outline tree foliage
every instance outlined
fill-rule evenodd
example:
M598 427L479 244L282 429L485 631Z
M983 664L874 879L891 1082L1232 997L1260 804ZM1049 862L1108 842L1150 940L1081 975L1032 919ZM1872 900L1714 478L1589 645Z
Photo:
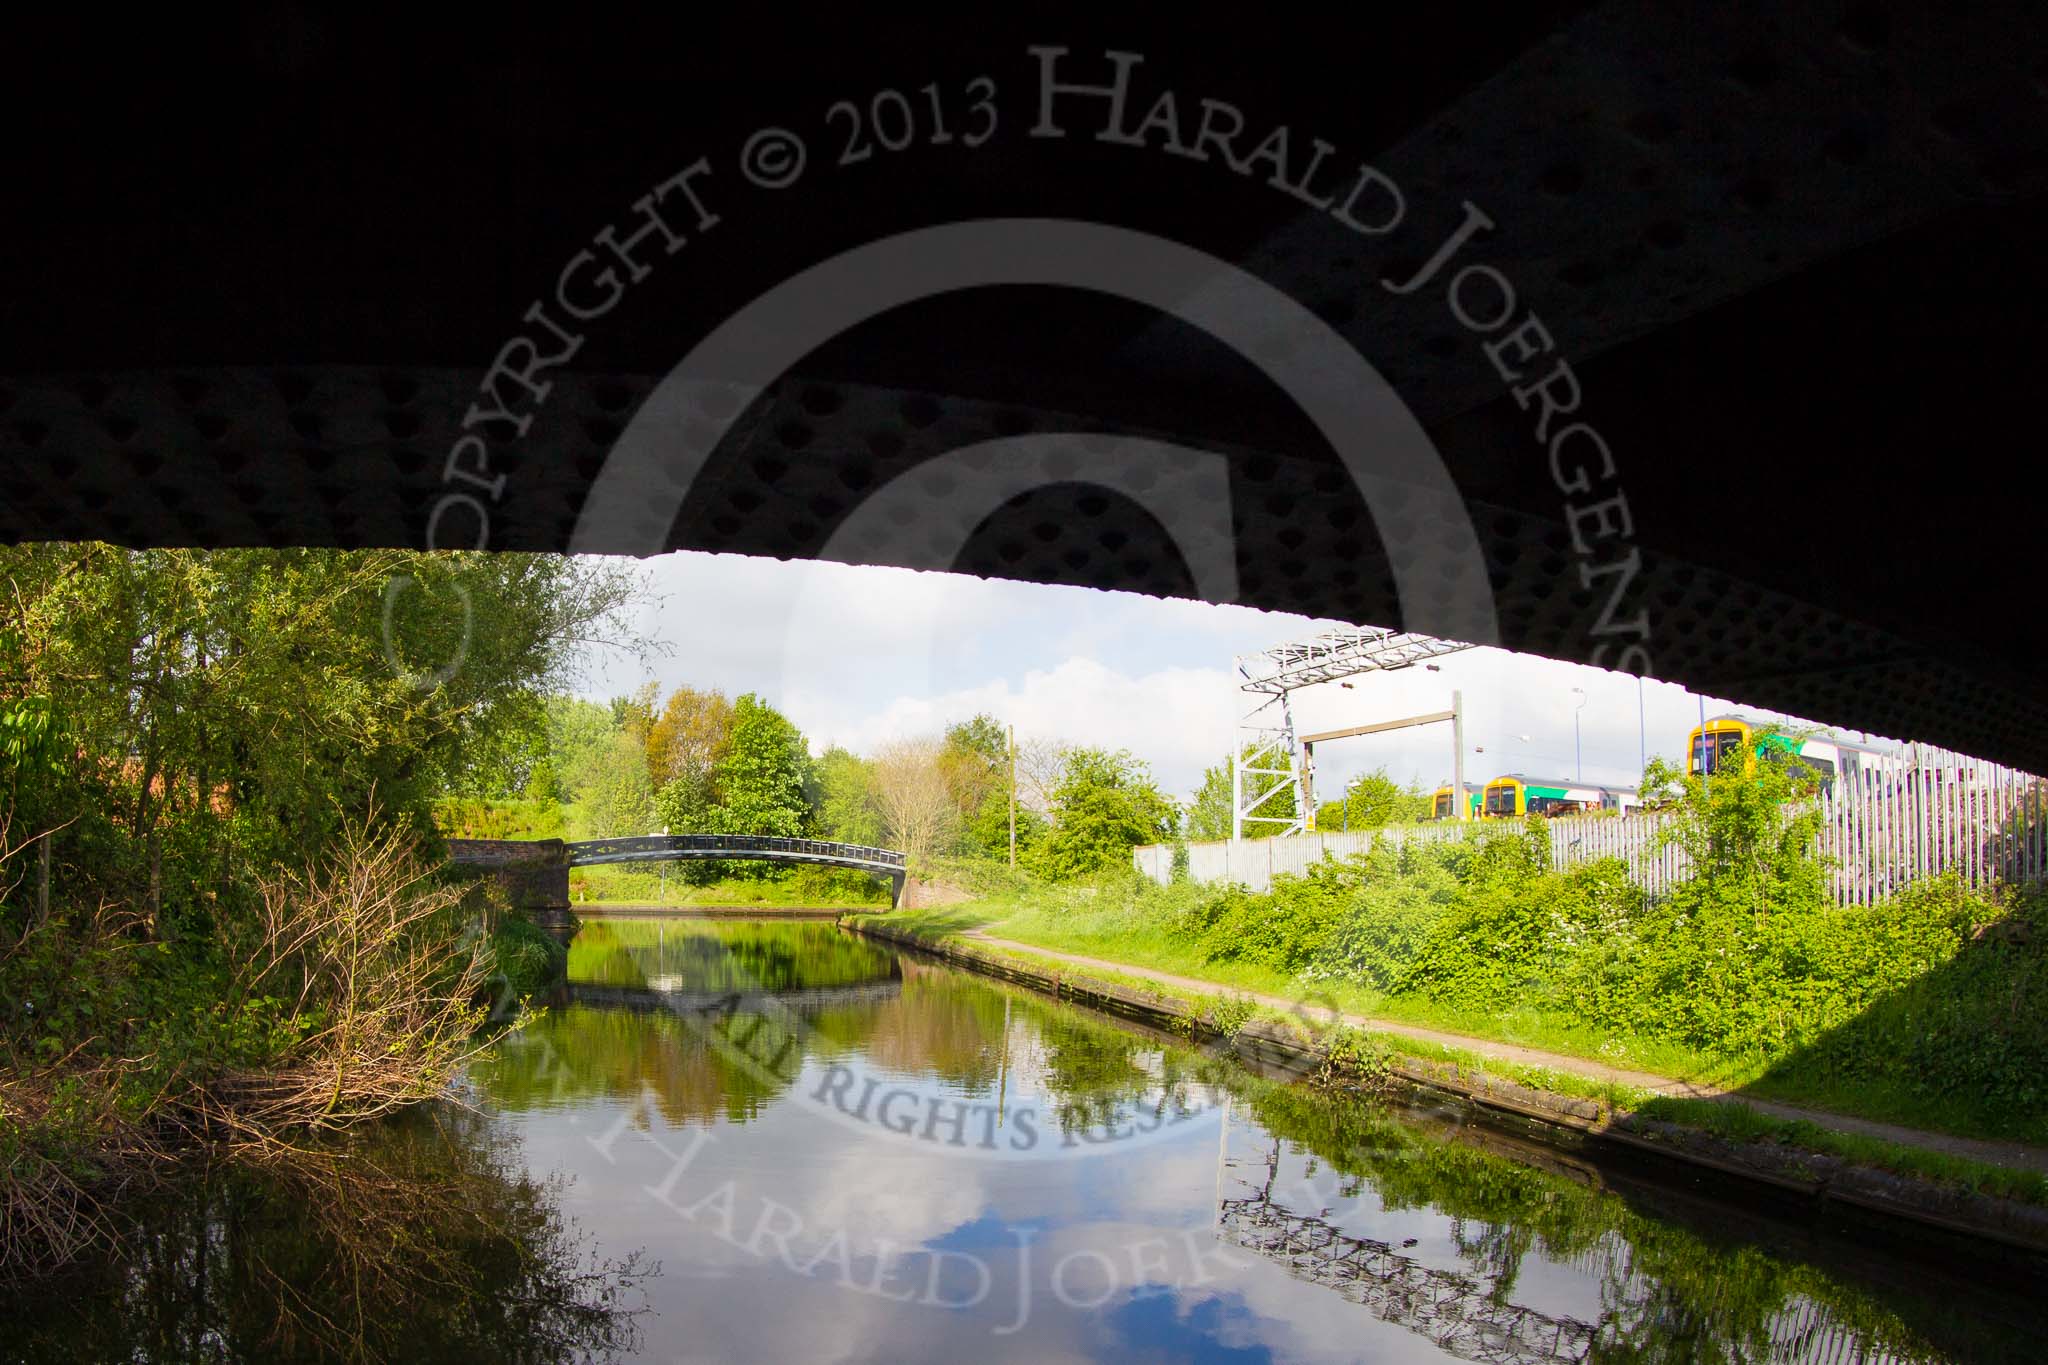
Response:
M245 874L303 863L374 799L391 817L426 830L432 801L443 793L513 794L534 777L548 713L544 698L570 681L578 648L617 630L633 581L614 568L560 557L325 550L128 551L101 545L34 545L0 549L0 706L61 711L67 736L59 764L35 783L38 825L63 828L62 850L107 895L124 900L157 885L167 916L206 916Z
M1405 788L1393 780L1382 767L1360 776L1338 799L1320 803L1316 825L1319 831L1364 830L1417 821L1428 817L1432 812L1432 795L1413 788Z
M884 840L884 830L875 790L875 762L834 745L816 763L820 800L817 821L820 832L829 839L878 847Z
M733 704L718 690L701 691L684 685L674 689L649 727L647 742L647 763L651 782L658 788L677 781L687 781L709 792L712 775L730 748L734 714Z
M1032 851L1031 867L1053 879L1071 879L1128 864L1134 846L1168 840L1175 834L1179 816L1172 803L1157 789L1145 765L1127 752L1080 748L1068 752L1065 776L1053 794L1054 826Z
M913 863L925 863L938 854L951 851L959 832L961 816L947 770L947 748L942 740L926 737L894 740L878 749L873 764L873 792L889 842L909 855Z
M812 780L811 762L804 738L792 722L756 695L748 692L734 701L728 746L714 768L716 799L706 814L717 833L794 837L805 833L811 824L809 797Z

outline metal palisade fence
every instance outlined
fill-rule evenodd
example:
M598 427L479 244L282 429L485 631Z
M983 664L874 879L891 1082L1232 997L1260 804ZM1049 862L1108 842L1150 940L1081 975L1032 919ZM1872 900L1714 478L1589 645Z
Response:
M1834 895L1841 904L1874 904L1915 880L1950 871L1971 887L2040 882L2048 873L2048 784L2039 777L1942 750L1917 745L1912 763L1900 774L1865 771L1841 781L1821 801L1820 851L1829 858Z
M1916 880L1951 871L1972 888L2048 880L2048 779L1926 746L1913 746L1901 770L1843 774L1819 800L1818 852L1828 860L1830 891L1839 905L1874 905ZM1326 856L1340 859L1368 852L1377 838L1396 843L1470 837L1501 822L1453 822L1188 845L1188 876L1198 883L1233 881L1258 892L1270 889L1277 875L1300 875ZM1553 866L1569 867L1609 856L1624 860L1633 879L1655 896L1690 874L1686 854L1676 844L1659 847L1658 834L1670 817L1659 812L1592 814L1551 819L1548 826ZM1146 845L1133 850L1137 870L1163 884L1171 879L1172 845Z

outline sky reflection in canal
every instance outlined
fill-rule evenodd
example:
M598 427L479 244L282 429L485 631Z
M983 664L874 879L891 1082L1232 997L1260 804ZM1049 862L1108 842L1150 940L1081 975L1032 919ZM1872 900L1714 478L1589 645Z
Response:
M662 1262L638 1348L649 1358L696 1360L1580 1360L1613 1357L1819 1360L1858 1347L1874 1358L2023 1358L2011 1299L1910 1293L1907 1266L1880 1288L1821 1269L1790 1245L1806 1235L1756 1220L1721 1222L1733 1240L1609 1190L1592 1169L1442 1116L1405 1114L1262 1080L1190 1048L857 940L826 923L604 920L588 923L572 949L570 998L474 1071L479 1094L517 1129L534 1168L573 1176L563 1207L615 1256L641 1248Z
M2041 1274L1933 1242L1765 1214L1685 1172L1579 1158L1440 1112L1268 1080L1175 1040L883 949L822 922L594 919L574 941L567 997L481 1058L468 1078L475 1109L439 1104L259 1163L199 1165L131 1206L135 1229L119 1251L0 1303L0 1360L309 1360L1010 1361L2031 1361L2039 1358Z

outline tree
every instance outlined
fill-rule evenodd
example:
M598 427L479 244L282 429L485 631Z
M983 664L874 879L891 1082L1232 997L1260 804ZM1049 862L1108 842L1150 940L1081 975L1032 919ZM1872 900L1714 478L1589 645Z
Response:
M649 680L629 696L615 697L609 701L614 727L630 736L645 749L653 728L659 699L659 683Z
M201 886L219 889L229 872L298 864L374 801L392 817L426 828L432 799L450 790L516 791L538 761L544 696L572 682L578 647L610 636L636 591L631 576L598 562L527 555L278 549L129 551L101 545L34 545L0 549L0 633L19 641L0 665L8 692L50 697L67 715L73 739L62 805L79 822L63 837L107 871L123 860L120 844L147 850L150 883L196 907Z
M878 846L884 841L883 822L876 803L874 763L836 745L816 763L820 793L817 822L825 837L844 842Z
M1093 749L1076 749L1069 752L1065 774L1053 796L1055 826L1033 852L1033 866L1043 874L1060 880L1128 864L1133 846L1172 839L1178 822L1174 805L1158 790L1145 766L1126 751L1109 752Z
M1058 740L1044 737L1035 737L1019 742L1017 757L1019 810L1028 809L1050 818L1054 805L1054 794L1065 775L1068 755L1072 746Z
M602 838L644 835L655 831L659 823L653 792L645 770L643 745L629 731L612 734L602 770L596 775L577 808L578 823L587 837Z
M1008 741L1003 725L987 713L980 713L966 721L955 723L947 727L944 737L947 746L963 753L977 755L992 769L1000 769L1007 765Z
M608 764L615 729L611 707L566 696L552 696L546 702L546 718L551 759L562 800L569 804L586 797L602 776Z
M994 857L1007 857L1009 834L1010 774L1008 736L995 718L982 714L948 727L941 761L956 810L956 824L964 851ZM1026 820L1019 818L1020 845L1027 837Z
M650 779L657 788L685 778L708 787L710 776L726 753L731 741L733 706L719 690L701 691L682 685L673 690L648 730L647 757Z
M810 817L811 762L805 739L792 721L750 692L734 702L728 747L712 773L718 800L706 812L716 832L794 837L804 833Z
M1381 767L1358 778L1339 799L1322 803L1318 808L1317 827L1319 831L1376 829L1390 824L1405 823L1423 819L1431 814L1432 796L1413 788L1402 788Z
M907 853L914 863L922 863L951 848L959 830L959 812L947 778L944 742L925 737L892 741L877 750L873 768L873 791L886 835L893 846Z
M657 821L662 828L675 835L714 832L720 825L720 818L713 814L715 806L709 774L676 778L654 793L653 802Z

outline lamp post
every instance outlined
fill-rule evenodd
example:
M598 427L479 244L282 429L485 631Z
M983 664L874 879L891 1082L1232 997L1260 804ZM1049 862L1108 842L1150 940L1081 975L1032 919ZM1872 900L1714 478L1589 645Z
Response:
M1580 714L1588 701L1584 688L1574 686L1570 691L1580 699L1574 710L1575 754L1575 781L1583 782Z
M1639 716L1639 772L1647 767L1646 744L1646 722L1644 705L1643 676L1640 672L1637 676L1638 686Z

